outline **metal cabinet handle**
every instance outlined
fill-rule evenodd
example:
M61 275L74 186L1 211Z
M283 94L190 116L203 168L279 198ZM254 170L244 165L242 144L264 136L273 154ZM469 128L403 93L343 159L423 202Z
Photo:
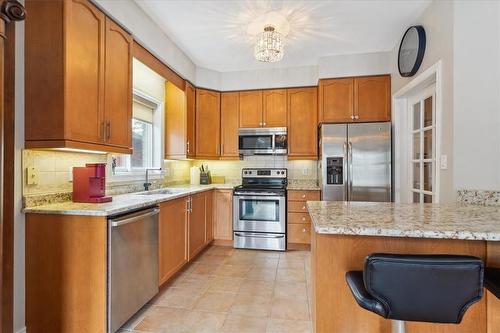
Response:
M305 221L306 220L305 217L302 217L302 221Z
M111 130L110 121L108 121L106 125L106 134L107 132L106 140L109 141L111 136Z
M266 123L264 121L263 126L266 126Z
M359 119L359 116L357 115L355 115L355 119Z
M305 227L304 229L303 227L302 232L304 232L305 234L306 230Z
M343 145L343 154L344 158L343 165L343 185L344 183L343 190L343 200L347 200L347 194L348 196L347 189L347 177L348 157L348 147L347 142L344 142Z
M189 140L187 140L186 145L186 151L189 155L190 149L190 144Z
M303 205L302 210L305 210L307 208L304 206Z
M303 193L302 198L306 198L306 195L304 194Z
M263 123L261 122L260 121L259 126L263 126Z
M356 116L352 115L349 117L353 120L356 118L354 117Z

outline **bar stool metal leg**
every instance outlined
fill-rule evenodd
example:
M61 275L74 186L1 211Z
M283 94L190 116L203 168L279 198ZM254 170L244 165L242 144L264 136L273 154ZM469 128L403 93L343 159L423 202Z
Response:
M392 333L404 333L406 332L405 321L397 320L392 320Z

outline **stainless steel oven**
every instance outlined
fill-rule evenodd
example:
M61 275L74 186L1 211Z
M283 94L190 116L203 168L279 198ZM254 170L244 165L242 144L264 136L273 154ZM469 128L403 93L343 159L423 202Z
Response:
M233 213L234 247L239 248L245 248L275 250L286 250L286 244L286 169L243 169L242 174L243 184L234 190L233 201Z
M239 128L239 155L287 155L287 127L281 128Z

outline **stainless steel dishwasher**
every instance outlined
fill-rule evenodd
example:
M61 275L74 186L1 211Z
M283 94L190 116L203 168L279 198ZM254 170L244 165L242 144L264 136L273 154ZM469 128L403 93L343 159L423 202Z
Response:
M158 218L159 208L157 206L118 216L108 219L108 289L107 293L108 331L114 333L132 316L153 297L158 293Z

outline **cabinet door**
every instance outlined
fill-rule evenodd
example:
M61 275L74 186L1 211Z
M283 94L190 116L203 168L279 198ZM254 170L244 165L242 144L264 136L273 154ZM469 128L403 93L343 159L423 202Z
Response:
M259 91L247 91L239 93L239 102L240 106L239 113L240 111L239 124L239 128L250 128L261 127L263 126L262 113L262 91L258 90Z
M218 157L220 153L220 93L202 89L196 89L196 156L212 158Z
M287 93L288 111L288 159L317 159L317 128L318 124L317 117L317 87L308 88L288 89Z
M160 204L159 225L159 281L160 285L164 283L184 265L187 261L187 198L181 198L173 200L167 201Z
M238 134L239 102L239 96L238 92L233 92L229 93L222 93L221 96L221 158L228 159L235 159L239 158L238 149Z
M132 37L109 18L106 18L105 43L105 88L104 92L105 96L105 138L106 144L123 147L132 148L131 134L132 104L132 56L131 52L132 42Z
M186 82L185 92L186 98L186 107L187 113L186 117L187 125L186 150L186 155L191 158L195 157L196 149L196 144L195 140L196 130L195 110L196 110L195 100L196 92L194 87L190 83Z
M187 130L186 113L186 97L184 92L171 82L166 82L165 105L165 122L164 126L165 144L165 158L181 158L186 156L187 152L186 136Z
M232 194L232 190L216 190L214 198L214 238L218 240L233 240L233 218L232 214L233 210Z
M355 114L356 120L361 122L380 121L390 121L391 117L391 111L390 100L391 96L390 77L391 76L386 75L382 76L360 77L354 79L354 86Z
M191 211L189 214L189 231L188 229L189 239L188 245L189 251L189 261L204 247L205 243L206 232L205 215L206 210L205 199L205 193L200 193L191 196Z
M354 78L342 78L340 79L336 79L320 80L319 87L319 112L320 122L330 123L341 122L349 122L353 121L354 115Z
M65 139L91 143L102 143L104 139L104 121L103 117L104 101L104 53L105 15L94 7L88 0L69 0L64 3L65 17L65 80L64 84L65 90L64 102L65 106Z
M208 191L210 192L205 192L205 197L206 209L205 213L206 221L206 232L205 243L207 244L214 240L214 233L213 216L214 214L213 209L213 202L214 192L212 191Z
M263 127L287 127L287 119L286 96L286 89L275 89L273 90L265 90L263 93Z

